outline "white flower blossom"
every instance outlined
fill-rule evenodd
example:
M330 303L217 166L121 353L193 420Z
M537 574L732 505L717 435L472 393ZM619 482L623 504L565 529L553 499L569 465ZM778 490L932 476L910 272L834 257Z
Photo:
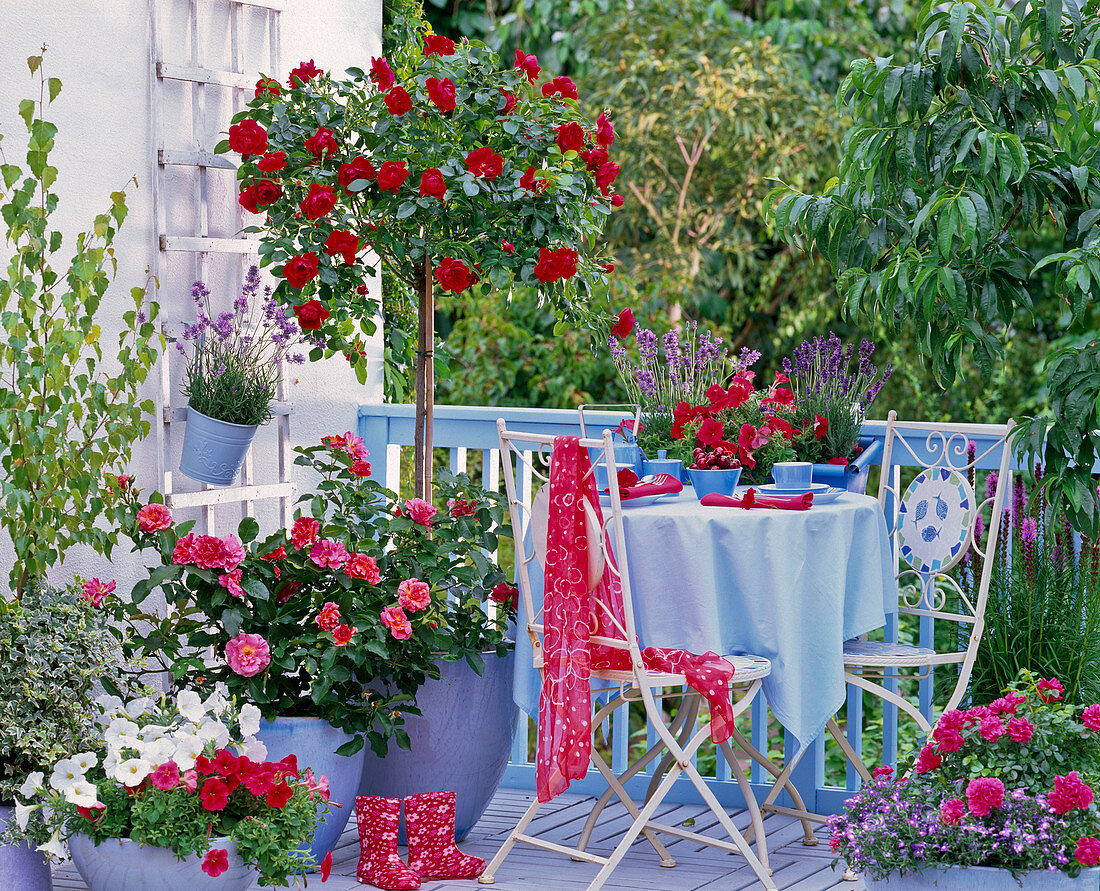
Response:
M29 798L43 790L44 774L40 771L36 771L29 774L17 792L24 798Z
M239 713L239 726L242 736L247 737L253 737L257 735L259 731L261 714L259 709L254 705L249 703L242 706Z
M195 734L188 734L175 737L175 749L171 760L175 761L181 771L191 769L194 765L197 758L203 751L205 747L204 741Z
M105 715L114 716L124 707L123 701L118 697L105 693L96 698L95 701Z
M141 753L142 758L154 764L158 765L172 759L176 749L176 742L169 737L165 737L146 743Z
M151 772L156 766L145 760L138 758L131 758L119 762L111 776L122 785L130 787L137 787Z
M206 714L206 709L199 694L193 690L185 689L178 694L176 702L179 713L186 719L193 722L201 722Z
M61 860L68 859L69 855L67 847L61 839L59 835L53 835L47 843L38 846L36 850Z
M37 809L38 805L29 805L23 804L16 799L14 808L16 821L17 825L20 830L25 830L31 814Z
M198 736L205 741L211 741L215 742L217 748L222 748L226 746L230 738L230 734L226 725L219 721L207 721L201 725L198 731Z
M126 713L130 718L135 719L147 712L152 702L150 697L142 697L129 701L125 706Z
M159 724L149 724L140 728L138 732L139 738L146 741L154 741L170 734L169 728Z
M84 772L76 761L70 758L64 758L56 763L50 777L49 784L55 790L62 793L71 786L74 782L84 780Z
M109 751L107 755L105 756L103 766L104 770L108 775L112 775L120 762L123 760L119 752L117 751Z
M243 750L243 754L251 760L259 762L267 759L267 752L266 745L261 741L253 737L250 737L244 740Z
M86 781L77 781L66 791L64 796L66 801L76 806L91 808L99 808L105 806L98 799L98 791L95 785Z
M81 773L85 773L89 770L95 767L98 763L98 758L96 754L92 752L83 752L72 756L72 760L77 764Z
M207 699L204 704L205 711L217 716L222 714L230 704L227 695L227 688L223 688L219 684L215 690Z

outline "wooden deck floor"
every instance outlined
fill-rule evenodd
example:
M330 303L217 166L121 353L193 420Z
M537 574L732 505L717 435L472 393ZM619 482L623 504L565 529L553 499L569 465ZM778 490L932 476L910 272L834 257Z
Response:
M754 891L763 887L741 858L695 843L664 837L663 841L677 861L675 869L660 869L651 848L643 839L634 846L604 887L647 891ZM764 820L776 885L785 891L865 891L864 882L842 882L840 869L833 871L824 827L818 833L821 843L813 848L802 845L800 824L789 818L773 814ZM481 886L475 881L425 881L423 891L469 891L491 887L497 891L584 891L599 867L519 844L496 874L495 886ZM464 852L491 859L530 802L533 793L500 789L482 819L461 847ZM578 836L592 804L592 798L565 794L544 807L529 831L553 841L569 843ZM324 886L317 876L309 880L309 887L337 891L364 888L355 879L359 849L353 820L334 853L334 869ZM670 825L698 818L692 827L695 832L716 835L716 822L702 806L668 804L658 810L656 819ZM611 851L614 836L628 818L623 806L608 806L598 825L589 849L598 854ZM87 889L70 862L54 870L56 891ZM740 829L748 824L747 813L737 812L733 820Z

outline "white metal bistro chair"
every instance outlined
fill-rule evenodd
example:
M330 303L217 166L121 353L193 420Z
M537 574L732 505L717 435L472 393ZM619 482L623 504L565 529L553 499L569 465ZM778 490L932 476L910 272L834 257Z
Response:
M1012 484L1011 458L1013 421L1003 425L939 424L896 420L896 412L889 412L878 497L886 515L899 591L899 616L916 616L921 626L921 646L857 639L844 644L846 682L878 697L914 719L924 736L932 732L931 680L936 667L958 665L958 674L943 711L957 708L965 695L985 624L984 616L1006 495ZM956 623L966 646L941 652L934 649L936 620ZM998 462L998 483L992 498L978 496L971 484L975 469ZM833 720L828 727L852 764L866 782L872 775ZM919 707L897 691L898 682L924 681ZM902 468L916 466L917 473L903 490ZM958 573L952 572L970 554L962 585ZM976 533L980 518L987 530L984 546ZM967 448L971 440L980 441L972 458ZM914 673L903 674L900 669L913 669Z
M481 884L493 884L496 872L517 842L599 865L601 869L588 887L592 891L602 887L640 834L656 851L661 867L675 867L675 862L657 836L663 834L743 855L766 889L776 889L768 867L762 819L747 779L735 767L733 771L743 792L756 837L756 854L695 768L692 757L710 734L709 722L699 724L693 733L663 715L661 699L686 695L679 690L687 685L684 675L646 670L637 637L625 543L622 508L617 487L610 486L611 511L601 526L591 505L586 507L589 560L590 580L607 566L618 576L622 591L624 623L612 618L620 637L591 635L590 643L629 652L631 667L625 670L592 670L592 692L609 695L607 703L597 709L589 724L594 732L615 710L640 701L659 741L643 757L646 763L667 751L674 760L659 784L641 808L633 802L611 767L593 744L589 758L633 819L607 857L585 850L587 841L572 847L543 839L527 831L543 803L534 800L479 879ZM509 431L502 418L498 424L505 481L517 551L518 579L523 604L521 618L531 641L535 668L544 674L542 610L535 607L530 573L539 571L535 551L544 548L546 531L545 506L549 499L533 497L537 484L547 484L554 437ZM729 838L716 838L653 820L654 814L681 773L689 778ZM734 667L734 716L748 709L771 669L767 659L737 654L727 658ZM606 467L609 481L617 478L611 430L604 430L602 439L581 439L580 447L601 450L598 463ZM607 550L612 539L618 563Z

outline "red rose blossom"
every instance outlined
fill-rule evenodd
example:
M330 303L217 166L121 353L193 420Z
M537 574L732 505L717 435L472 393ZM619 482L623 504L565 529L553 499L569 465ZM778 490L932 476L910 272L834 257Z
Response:
M341 163L338 172L338 183L351 193L350 186L358 180L373 180L376 175L376 170L369 160L361 156L357 156L350 162Z
M352 639L358 629L356 627L345 624L340 624L332 630L333 641L336 646L346 646Z
M601 113L598 118L595 139L598 144L605 147L611 147L615 137L613 126L611 122L605 114Z
M516 609L518 605L519 592L517 588L504 582L500 582L489 591L489 598L498 604L505 605L510 609Z
M294 521L291 531L291 546L300 550L305 548L318 540L319 526L318 521L311 517L300 517Z
M491 181L497 178L503 171L503 157L488 147L480 147L466 154L466 168L474 175Z
M379 188L383 190L396 192L408 176L409 172L404 162L386 161L381 166L378 172L377 177Z
M468 289L481 279L462 261L456 258L447 256L443 258L435 269L434 276L443 290L455 293L460 293Z
M564 98L574 99L578 99L578 90L576 85L570 78L563 76L556 77L551 81L542 85L541 92L543 97L549 97L555 95L560 95Z
M262 77L255 83L255 89L254 98L258 98L264 94L269 94L278 97L281 93L281 88L279 82L269 77Z
M438 79L430 76L426 81L427 90L430 101L438 107L441 112L453 111L456 106L456 93L454 83L448 78Z
M359 238L350 232L336 230L331 233L326 240L324 250L330 256L342 255L345 262L350 265L354 264L359 247Z
M377 58L372 56L369 76L380 92L385 92L395 85L395 77L386 57Z
M932 745L926 745L922 749L914 766L914 773L921 774L927 773L939 767L942 763L942 757Z
M513 243L505 241L502 241L501 246L503 253L508 255L512 255L515 251L515 247Z
M528 54L519 49L516 49L514 67L524 72L531 83L537 80L541 72L537 57L533 54Z
M532 194L536 194L544 192L547 187L547 183L545 179L541 178L536 178L535 174L538 168L534 166L529 166L525 171L519 182L519 186Z
M288 80L288 85L293 89L300 86L303 86L314 78L324 73L322 69L316 67L312 58L307 62L301 62L298 67L291 70Z
M623 205L625 200L623 196L619 194L611 195L611 205L614 207L619 207Z
M1082 713L1082 724L1089 729L1095 731L1100 731L1100 704L1094 704L1085 708Z
M1047 796L1048 802L1052 810L1058 814L1065 814L1072 810L1079 809L1083 810L1087 809L1094 799L1093 790L1079 778L1077 771L1073 771L1065 776L1056 776L1054 782L1054 788Z
M1100 839L1093 837L1083 837L1078 839L1078 843L1075 852L1075 857L1080 864L1087 867L1100 864Z
M291 287L301 289L310 281L317 276L318 264L318 256L311 251L291 257L282 268L283 275Z
M579 152L585 148L585 134L580 124L576 122L569 122L558 126L556 141L559 148L563 154L569 151Z
M536 278L545 283L549 283L571 277L576 274L578 257L577 252L567 248L555 250L541 248L538 261L535 266L533 272Z
M269 173L285 168L286 164L286 152L267 153L257 161L257 166L261 171Z
M634 328L635 324L634 314L631 308L624 308L618 315L617 320L611 330L611 334L620 339L625 338L631 334Z
M426 57L436 54L443 56L453 55L455 52L455 42L446 36L438 35L426 35L425 40L424 55Z
M940 807L940 814L941 822L946 825L956 825L960 824L965 814L966 805L961 798L952 798L943 802Z
M242 189L239 193L238 202L242 208L251 213L256 214L261 212L256 188L254 184Z
M400 116L411 110L413 106L412 100L408 92L402 86L394 86L385 94L384 101L390 114L394 116Z
M304 304L294 306L293 310L298 320L299 326L304 330L319 330L323 322L330 317L330 313L318 299L314 298Z
M1059 680L1054 677L1049 679L1041 679L1038 683L1037 687L1040 699L1046 703L1062 699L1064 692L1063 686Z
M315 163L321 164L325 156L335 154L338 148L331 129L319 126L314 135L305 141L305 148L313 154Z
M499 113L503 115L509 115L516 108L518 101L516 95L506 91L502 87L501 92L505 99L505 104Z
M316 183L311 183L307 196L301 201L299 206L307 219L318 219L329 213L333 208L337 201L334 188L330 186L323 186Z
M969 781L965 792L970 811L976 816L983 817L988 815L993 809L1000 808L1004 801L1005 787L1001 780L993 777L979 777Z
M585 149L580 154L580 158L585 162L588 169L591 173L596 174L600 169L603 164L607 162L609 157L607 149L599 146Z
M262 155L266 152L268 141L267 133L259 123L250 118L246 118L230 127L228 133L228 140L230 149L244 156L256 154Z
M594 177L597 186L605 196L621 171L621 165L609 161L602 164Z
M447 190L447 186L441 171L435 168L430 168L422 173L419 192L423 196L428 196L443 199Z

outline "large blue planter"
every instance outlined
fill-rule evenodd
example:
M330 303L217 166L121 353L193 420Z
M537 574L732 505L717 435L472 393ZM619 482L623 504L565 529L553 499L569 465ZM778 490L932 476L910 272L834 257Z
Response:
M1021 873L1018 881L1008 869L987 867L963 866L940 867L931 866L919 872L892 873L884 879L877 880L865 878L869 891L1018 891L1022 888L1028 891L1096 891L1100 878L1100 868L1085 869L1075 879L1060 871L1033 871Z
M96 845L88 835L76 834L70 838L69 845L74 864L91 891L162 891L169 889L176 891L247 891L258 877L256 871L242 862L230 838L215 838L210 840L210 848L224 848L228 851L229 869L214 879L202 872L201 866L205 855L191 855L179 860L170 848L140 845L130 839L107 839ZM6 889L24 889L23 885L1 885Z
M180 472L192 479L210 484L227 486L234 482L257 429L256 425L240 425L214 419L188 407L186 425L181 457Z
M44 854L37 852L27 843L0 845L0 889L20 889L20 891L52 891L53 887L49 863ZM0 833L3 833L14 818L14 808L0 805Z
M484 813L506 769L518 714L512 698L513 650L503 659L490 652L484 655L486 666L484 676L479 676L464 662L440 662L441 680L429 681L416 692L416 703L423 716L406 715L404 723L412 744L409 750L400 749L392 741L385 759L366 752L359 794L399 798L431 791L452 791L456 793L456 837L461 842ZM403 818L398 841L405 843Z
M262 720L258 738L267 746L267 759L275 762L290 754L296 755L300 770L310 767L315 775L324 775L329 779L330 809L324 820L318 824L310 852L317 864L335 847L354 809L354 801L363 765L364 749L352 756L337 755L336 750L353 737L317 717L280 717L272 721Z

